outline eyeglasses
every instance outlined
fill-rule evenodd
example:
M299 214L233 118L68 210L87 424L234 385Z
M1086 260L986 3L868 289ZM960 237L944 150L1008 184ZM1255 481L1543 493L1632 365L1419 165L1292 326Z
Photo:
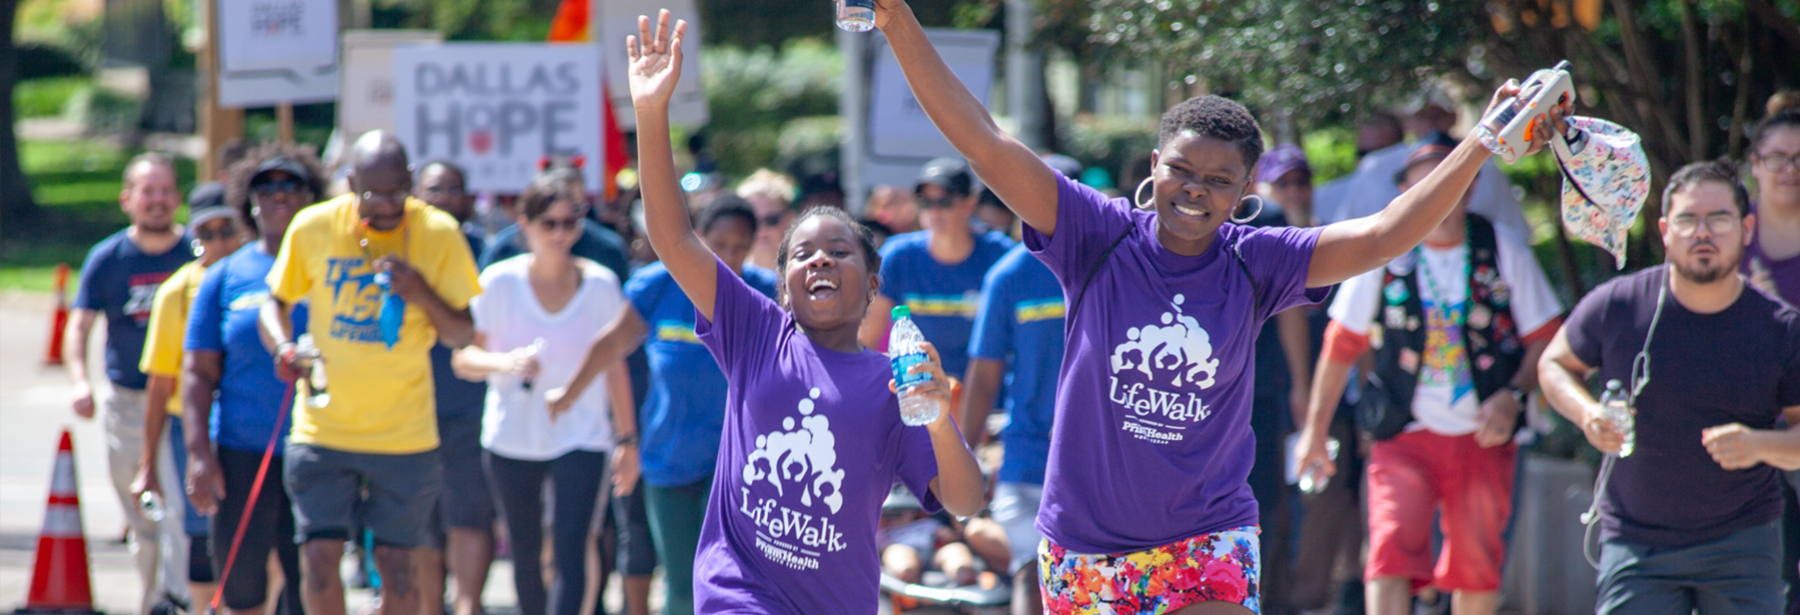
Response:
M237 224L227 218L223 223L218 225L214 228L198 227L194 229L195 238L202 242L210 243L234 237L240 234Z
M1741 218L1733 213L1721 212L1707 215L1704 219L1706 228L1710 234L1726 234L1738 228ZM1680 236L1690 236L1696 233L1700 225L1701 217L1690 214L1683 214L1669 220L1670 227Z
M955 198L950 196L933 199L919 195L914 195L914 202L922 209L933 209L948 208L954 205Z
M290 179L266 181L251 187L254 196L267 197L282 193L291 194L298 194L305 186L298 180Z
M437 186L435 187L426 187L421 190L421 194L428 195L461 196L468 194L463 186Z
M768 214L760 217L759 221L762 226L769 227L776 227L781 225L784 221L788 212L784 211L776 213Z
M1800 153L1785 155L1778 153L1772 154L1758 154L1754 156L1756 165L1765 172L1776 173L1788 168L1800 169Z
M581 226L581 218L574 216L563 218L556 218L545 216L532 221L546 231L575 231Z
M364 201L395 203L403 203L409 194L407 190L401 189L388 191L365 191L360 194L359 198Z

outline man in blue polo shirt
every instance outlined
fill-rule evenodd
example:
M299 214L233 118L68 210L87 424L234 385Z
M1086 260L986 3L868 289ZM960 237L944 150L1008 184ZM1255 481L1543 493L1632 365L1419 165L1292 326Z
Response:
M80 418L91 419L96 413L96 392L90 382L86 351L96 319L104 314L107 328L104 371L110 386L99 392L99 407L103 409L111 478L131 528L131 545L142 587L139 613L148 612L160 596L186 601L187 544L179 515L168 515L161 524L143 515L131 491L146 437L166 438L168 434L144 434L146 374L138 370L156 290L175 270L194 259L191 236L173 220L181 200L172 158L149 152L134 158L126 165L120 202L132 225L102 241L90 251L83 266L74 305L66 331L65 366L74 386L73 409ZM163 451L172 450L164 440Z
M939 351L945 373L960 375L968 368L968 348L985 274L1015 243L998 230L976 234L971 221L979 198L973 188L973 176L964 160L940 157L927 163L922 169L913 194L926 230L894 236L882 246L881 293L872 301L860 337L864 346L884 350L893 307L906 304L926 340L934 344Z

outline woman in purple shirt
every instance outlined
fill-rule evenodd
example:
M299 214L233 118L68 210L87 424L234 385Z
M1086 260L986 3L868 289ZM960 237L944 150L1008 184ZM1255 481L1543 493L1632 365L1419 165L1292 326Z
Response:
M863 348L856 339L866 309L879 287L879 257L868 231L838 208L818 207L801 214L779 245L777 262L779 304L751 288L708 249L694 232L678 188L669 138L668 101L679 77L685 21L668 31L669 13L664 10L652 35L647 18L640 18L639 35L628 40L630 85L639 125L639 160L649 237L666 268L697 308L696 333L718 362L729 383L722 440L694 570L695 611L702 613L872 613L877 609L879 572L876 537L881 505L893 484L902 482L930 511L941 507L964 517L982 507L982 477L950 416L947 381L935 352L912 372L932 374L923 394L940 404L940 418L921 429L901 424L887 357Z
M1041 588L1047 609L1056 613L1139 612L1232 613L1259 612L1257 509L1246 480L1254 453L1250 426L1254 340L1261 323L1278 311L1323 300L1326 287L1375 268L1412 249L1451 211L1490 154L1476 139L1465 139L1436 171L1376 215L1319 228L1257 228L1228 224L1252 190L1251 174L1264 148L1260 128L1242 105L1212 95L1192 98L1164 114L1151 175L1130 200L1108 198L1058 175L1031 150L1004 133L936 53L904 0L878 0L875 21L889 42L921 107L985 182L1027 224L1023 241L1058 277L1068 301L1065 351L1043 499L1036 524L1047 540L1039 547ZM1495 94L1502 100L1519 90L1511 81ZM1533 142L1542 143L1554 121L1542 123ZM1310 447L1324 461L1322 434Z

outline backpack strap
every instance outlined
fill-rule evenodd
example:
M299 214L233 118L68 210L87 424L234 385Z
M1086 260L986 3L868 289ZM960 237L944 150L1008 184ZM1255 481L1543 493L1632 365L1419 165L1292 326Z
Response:
M1134 231L1135 225L1129 225L1105 250L1090 268L1084 279L1073 304L1068 307L1065 323L1075 323L1075 315L1080 306L1093 279L1097 275L1098 271L1122 242Z

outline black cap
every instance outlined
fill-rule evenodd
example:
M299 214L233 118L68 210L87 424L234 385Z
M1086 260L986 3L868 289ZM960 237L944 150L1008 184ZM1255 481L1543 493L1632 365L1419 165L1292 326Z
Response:
M304 165L297 161L284 156L278 156L266 160L259 164L249 181L251 187L257 186L265 173L277 171L288 173L303 182L310 183L314 180Z
M188 225L197 227L217 218L236 215L235 211L225 205L225 189L222 183L214 181L197 185L188 195L189 213Z
M961 159L949 157L930 160L921 169L920 174L915 183L915 192L924 185L929 184L938 186L954 196L966 196L972 193L973 178L967 164Z
M1077 159L1061 154L1049 154L1042 157L1046 164L1069 179L1078 180L1084 169L1083 165Z
M1395 173L1394 181L1397 185L1404 183L1407 171L1417 164L1441 160L1448 157L1459 143L1442 132L1434 131L1423 136L1415 143L1402 168Z

